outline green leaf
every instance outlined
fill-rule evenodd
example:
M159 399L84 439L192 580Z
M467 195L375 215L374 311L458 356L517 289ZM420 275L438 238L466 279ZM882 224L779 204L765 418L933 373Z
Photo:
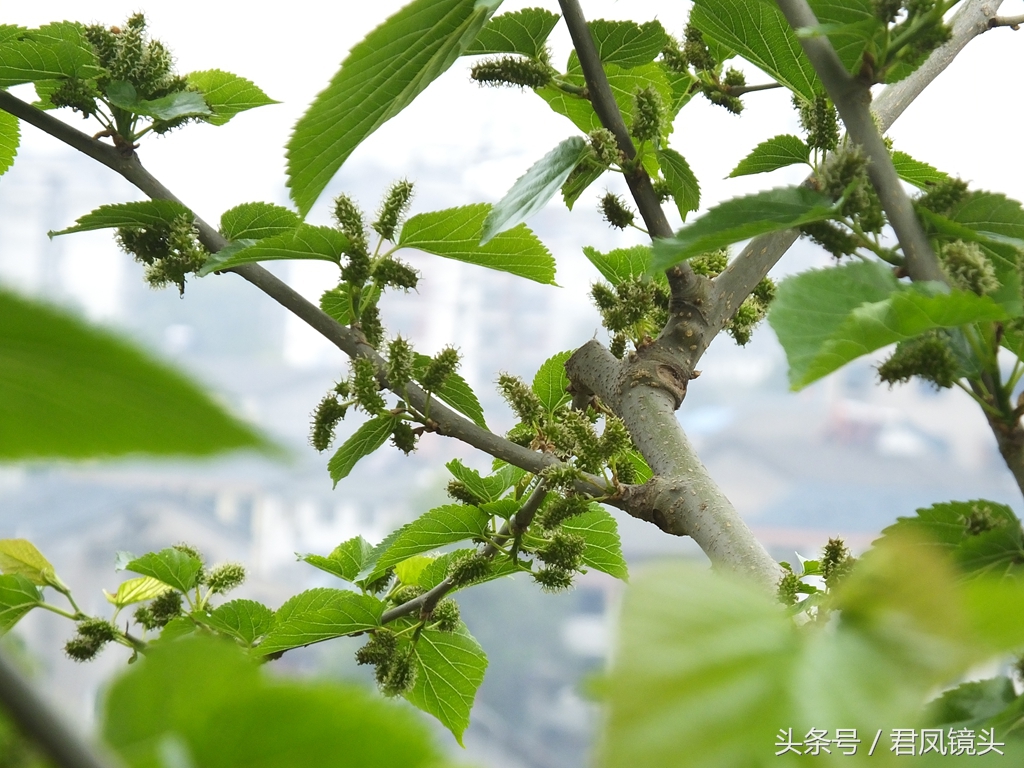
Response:
M371 596L336 589L318 588L303 592L287 600L275 614L273 627L256 649L259 655L272 654L342 636L365 631L379 626L385 604Z
M870 41L886 27L876 16L871 0L808 0L811 7L842 62L850 73L856 75L861 71L863 54Z
M148 200L144 201L104 205L79 218L73 226L59 231L51 231L47 234L51 237L78 232L127 227L148 228L169 226L180 216L192 216L192 212L181 203L162 200Z
M546 360L537 371L532 386L533 391L550 414L571 401L571 396L567 391L569 384L568 376L565 371L565 363L572 355L573 351L565 351L554 355Z
M436 557L424 569L420 574L418 580L418 585L427 590L431 589L440 584L446 577L451 563L459 558L475 553L474 549L462 548ZM520 572L524 568L515 566L508 557L500 556L490 561L488 572L470 585L464 585L451 590L453 592L466 587L480 584Z
M585 565L624 581L628 581L628 569L622 551L615 518L605 510L593 504L589 511L565 521L562 525L565 530L582 536L587 545L582 558Z
M199 614L193 614L194 618L217 631L238 639L248 647L253 646L256 641L270 632L275 620L274 611L259 602L243 599L237 599L228 602L211 611L205 611Z
M0 637L14 626L21 618L33 608L43 603L43 596L39 589L26 577L20 574L0 575Z
M706 38L736 52L806 100L811 101L819 88L813 68L803 52L799 42L785 18L774 3L763 0L696 0L688 20L700 30Z
M1008 198L1004 194L982 191L970 193L963 201L954 206L948 218L982 234L997 235L1017 241L1024 241L1024 210L1018 201Z
M484 222L490 210L490 205L477 204L420 214L409 218L401 231L399 247L412 248L436 255L509 273L545 284L554 284L555 262L549 251L525 225L521 224L495 236L485 244L481 244Z
M679 212L684 221L688 213L699 209L700 199L700 188L697 180L685 158L676 151L666 147L656 150L656 158L670 190Z
M427 555L417 555L402 561L395 566L395 574L397 578L402 584L411 585L419 585L421 576L425 569L437 558Z
M607 253L602 253L589 246L584 246L583 251L586 256L606 280L616 286L624 282L641 277L651 271L651 265L652 255L650 246L641 245L628 248L613 250ZM651 276L655 281L662 282L666 280L663 272L656 272Z
M119 609L129 605L155 598L172 589L169 585L150 576L143 576L129 579L119 585L116 593L112 594L104 590L104 594L109 602Z
M359 144L385 122L399 113L438 76L448 69L476 37L501 0L414 0L384 22L353 47L337 73L298 122L288 143L288 186L301 214L307 213L335 173Z
M914 159L907 154L899 151L893 151L892 156L893 164L899 177L905 181L921 189L926 190L932 185L949 179L948 175L928 164Z
M546 41L561 16L542 8L526 8L515 12L507 13L491 18L483 28L473 43L466 48L463 55L515 53L534 58L542 56L546 48Z
M604 174L607 169L592 160L586 159L577 167L577 172L571 175L563 185L561 190L564 203L570 211L585 191Z
M429 629L423 629L415 646L415 656L417 673L413 688L403 696L414 705L434 716L453 733L458 743L462 746L462 736L469 723L469 717L477 691L483 680L488 661L482 648L463 625L455 632L445 632Z
M362 687L319 680L310 681L263 673L244 650L216 638L194 637L149 652L109 687L103 714L103 737L129 768L182 765L260 768L351 768L356 765L389 768L427 768L443 764L423 723L406 707L398 707Z
M869 352L936 328L951 328L972 322L1008 319L1006 311L989 297L956 290L935 295L920 285L900 289L887 267L879 263L861 263L824 270L814 270L789 278L781 283L768 318L787 354L791 387L799 389Z
M237 248L230 246L210 256L198 274L202 276L243 264L272 260L319 260L339 264L343 252L348 246L348 240L344 234L332 227L301 224L294 230L253 242L246 240L238 241L244 245Z
M228 415L194 384L108 332L89 327L64 312L0 291L0 459L55 457L75 458L143 453L166 455L205 455L229 449L268 446L254 431Z
M410 557L433 550L441 546L482 536L491 518L474 505L452 504L431 509L412 522L399 529L398 534L380 556L374 567L372 580L391 567Z
M460 374L453 372L447 379L441 388L432 394L440 400L471 419L474 423L484 429L488 429L486 424L482 407L476 394ZM422 384L430 359L427 355L415 353L414 358L414 378Z
M68 78L90 79L102 74L94 51L82 33L81 25L67 21L48 24L37 29L29 30L5 26L6 32L0 42L0 89L23 83Z
M479 498L487 502L497 501L522 477L521 473L515 474L501 470L486 477L481 476L478 472L466 466L458 459L453 459L445 465L454 477L465 485L469 491Z
M929 704L926 713L926 720L929 726L944 726L948 728L970 728L986 724L989 719L1004 711L1017 697L1012 679L1006 676L963 683L955 688L944 692L941 696Z
M167 548L158 552L146 554L126 564L126 570L156 579L182 592L187 592L197 586L203 565L199 559L188 553L174 548Z
M109 83L106 89L107 100L114 106L133 113L163 121L171 121L182 117L211 115L211 110L201 94L191 91L180 91L152 100L140 99L135 88L131 83L123 81Z
M343 283L336 288L328 290L321 296L320 305L321 309L338 322L344 325L349 325L352 321L352 311L351 288L349 284ZM359 307L360 313L370 306L374 305L379 301L381 294L381 289L376 283L362 288L360 292Z
M785 134L776 136L761 143L749 154L745 157L729 175L729 178L773 171L780 168L796 164L809 162L810 148L796 136Z
M639 24L632 21L611 21L600 19L589 22L590 31L602 62L627 68L631 68L650 63L660 54L668 40L668 36L661 23L655 20Z
M361 536L357 536L340 544L326 557L313 554L307 554L299 559L319 569L332 574L346 581L353 582L361 571L366 567L375 548Z
M371 419L360 426L356 431L338 450L329 461L328 468L335 485L349 474L359 460L379 449L393 432L397 420L392 416L379 416Z
M65 587L56 575L54 567L38 549L35 545L25 539L2 539L0 543L0 572L9 575L19 574L27 578L34 584L41 586Z
M20 141L20 130L18 118L6 112L0 111L0 175L4 174L13 165Z
M220 222L220 232L227 239L233 241L243 239L258 240L285 234L297 228L301 222L297 214L290 210L270 203L255 202L241 204L230 209L222 214Z
M190 84L198 88L213 113L205 120L214 125L223 125L238 113L251 109L280 102L269 98L263 91L250 80L231 73L214 69L189 73L186 78Z
M767 233L793 228L808 223L832 218L836 213L835 203L828 197L816 191L801 186L779 188L729 200L714 207L695 221L679 230L673 238L657 240L654 245L652 270L664 270L683 260Z
M589 154L589 146L584 138L574 136L565 140L531 167L525 174L518 179L507 193L489 212L484 222L480 245L486 245L498 234L510 229L544 208L562 186L578 163Z

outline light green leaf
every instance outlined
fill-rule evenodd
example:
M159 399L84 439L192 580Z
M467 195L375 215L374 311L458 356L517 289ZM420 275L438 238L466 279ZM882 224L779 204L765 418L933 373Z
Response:
M335 173L359 144L385 122L399 113L438 76L448 69L476 37L501 0L414 0L384 22L353 47L337 73L298 122L288 143L288 186L301 214L307 213Z
M616 286L629 280L642 277L651 270L652 255L650 246L641 245L622 249L616 249L604 254L589 246L583 248L584 253L605 279ZM655 272L651 277L656 281L664 283L666 279L663 272Z
M589 152L588 144L582 137L574 136L565 140L531 167L526 173L517 180L506 194L489 212L483 226L481 245L487 244L498 234L514 227L542 209L554 197L575 167Z
M470 492L480 499L486 502L493 502L499 500L523 475L500 470L486 477L481 476L478 472L466 466L458 459L453 459L445 465L454 477L465 485Z
M162 200L149 200L143 201L104 205L79 218L73 226L59 231L51 231L47 234L51 237L72 233L114 228L131 227L143 228L168 227L180 216L193 216L192 212L181 203Z
M419 585L419 580L424 571L436 558L429 555L418 555L406 559L399 563L395 567L395 573L398 580L407 585Z
M221 633L234 637L249 647L270 632L275 620L274 611L259 602L243 599L235 599L213 609L193 614L193 618Z
M796 136L785 134L776 136L761 143L749 154L745 157L729 175L730 178L773 171L790 165L809 162L810 148Z
M340 544L326 557L313 554L304 555L299 559L349 582L353 582L361 571L368 565L370 558L375 548L361 536L357 536Z
M861 263L830 269L806 272L783 281L769 313L769 320L787 354L792 389L799 389L865 354L893 343L911 338L931 329L956 327L971 322L1008 319L1007 311L988 297L960 291L930 295L926 288L916 285L901 290L887 267L877 263Z
M466 48L463 55L515 53L534 58L540 57L546 49L546 41L561 16L542 8L526 8L517 11L493 17L483 28L473 43Z
M410 557L436 549L443 545L480 537L486 529L490 517L474 506L459 504L451 504L432 509L399 529L398 534L375 563L373 574L380 575L389 568Z
M4 174L13 165L20 141L20 130L18 118L6 112L0 111L0 175Z
M107 100L114 106L133 113L163 121L169 121L188 116L205 116L211 114L211 110L201 94L191 91L180 91L152 100L140 99L135 88L130 82L117 81L109 84L106 89Z
M714 207L695 221L679 230L673 238L657 240L654 245L652 270L664 270L683 260L767 233L793 228L807 223L829 219L836 214L835 204L829 197L805 187L784 187L729 200Z
M899 177L905 181L921 189L926 190L932 185L949 179L948 175L928 164L914 159L907 154L899 151L893 151L892 156L893 164Z
M322 310L342 325L349 325L352 321L352 311L351 288L349 284L343 283L336 288L328 290L321 296L320 305ZM382 294L379 285L372 284L360 290L359 309L360 313L368 307L376 304Z
M813 100L818 87L815 73L790 26L774 2L763 0L696 0L688 20L701 31L705 37L737 53L763 70L776 80L808 101Z
M668 36L661 23L655 20L639 24L632 21L611 21L600 19L589 22L590 31L602 62L627 68L631 68L650 63L660 54L668 40Z
M318 588L300 593L284 603L275 615L273 627L256 649L259 655L268 655L342 636L365 631L379 626L385 604L371 596L336 589Z
M399 247L417 249L429 253L513 274L545 284L554 284L555 263L549 251L525 225L521 224L495 236L485 244L481 244L484 222L491 208L485 203L466 206L412 216L405 224L400 235Z
M565 371L565 363L572 355L573 351L565 351L554 355L546 360L537 371L532 386L533 391L538 397L549 414L554 413L557 409L570 402L572 398L567 391L569 384L568 376Z
M452 732L461 746L462 736L469 723L469 717L477 691L483 680L488 661L484 651L463 625L455 633L428 629L423 630L415 646L415 656L417 673L413 688L404 697L417 707L435 717Z
M344 234L332 227L300 224L296 229L257 241L242 240L243 246L238 248L228 247L210 256L199 272L201 276L243 264L272 260L317 260L340 264L341 255L348 246L348 240Z
M187 592L197 586L203 565L199 559L188 553L174 548L167 548L158 552L146 554L126 564L125 569L145 576L149 576L182 592Z
M699 209L700 199L700 189L699 184L689 165L683 156L674 150L667 148L656 150L656 157L681 217L685 220L688 213Z
M9 630L29 611L43 602L43 597L39 589L27 578L19 573L9 575L0 575L0 637Z
M64 312L0 291L0 458L85 457L143 453L167 455L202 455L245 447L268 447L261 437L226 413L193 383L109 333L87 326Z
M471 419L476 424L482 428L487 429L482 406L476 394L460 374L453 372L447 379L441 388L432 394L440 400ZM414 358L414 378L422 384L430 359L427 355L415 353Z
M628 569L622 551L615 518L605 510L596 505L592 505L589 511L565 521L562 525L565 530L583 537L587 545L582 557L583 564L624 581L628 580Z
M103 715L103 738L130 768L182 766L268 768L351 768L358 765L385 768L432 768L443 764L423 723L406 707L399 707L361 686L340 684L323 679L309 680L266 673L240 648L214 638L194 636L147 653L142 662L132 665L108 688Z
M338 450L329 461L328 468L335 485L349 474L359 460L380 448L392 433L396 422L395 417L391 416L379 416L371 419L359 427Z
M297 228L302 221L293 211L273 204L261 202L239 204L223 213L220 222L220 232L227 239L233 241L244 239L258 240L285 234Z
M875 35L883 30L885 25L877 18L871 0L808 0L821 26L826 28L826 34L846 68L853 74L858 74L861 68L864 50Z
M950 219L982 234L997 235L1017 241L1024 241L1024 210L1018 201L1008 198L1002 194L983 191L971 192L963 201L954 206L949 216Z
M585 159L569 177L563 185L561 189L563 200L567 208L571 211L574 205L585 191L604 174L607 169L592 160Z
M2 539L0 543L0 572L9 575L19 574L27 578L34 584L41 586L63 587L64 585L56 575L54 567L38 549L35 545L25 539Z
M189 83L198 88L212 112L205 120L214 125L223 125L240 112L266 105L281 103L270 98L250 80L231 73L215 69L189 73L186 77Z
M112 594L104 590L105 598L118 609L129 605L155 598L172 589L169 585L150 576L142 576L126 580L118 586L116 593Z
M22 83L69 78L87 79L96 77L102 73L94 51L82 33L81 25L67 21L48 24L36 29L26 30L9 26L3 28L7 31L0 40L0 88L5 88Z

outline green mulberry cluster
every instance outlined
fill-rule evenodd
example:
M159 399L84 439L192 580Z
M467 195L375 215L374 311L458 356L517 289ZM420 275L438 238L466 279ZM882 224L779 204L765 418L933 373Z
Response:
M376 221L372 223L372 228L382 237L386 240L394 242L398 226L407 215L414 189L414 185L407 180L401 180L393 183L386 194L381 204Z
M821 572L827 586L831 591L849 573L856 561L851 555L850 551L842 539L830 538L828 542L823 549L820 562Z
M993 292L1000 287L994 266L978 243L957 240L943 245L937 253L944 271L954 287L980 295Z
M150 602L149 606L140 606L134 613L135 622L145 629L150 631L161 628L177 617L181 615L183 604L181 595L178 591L168 590Z
M607 223L612 227L623 230L632 225L635 219L635 214L625 203L619 195L609 192L600 199L599 210Z
M815 95L814 100L809 102L797 95L793 95L793 104L798 112L800 125L805 131L807 144L810 148L826 152L832 152L837 148L840 136L838 115L832 102L825 93L820 92Z
M663 127L664 111L664 104L660 93L652 87L648 86L636 91L633 98L633 116L631 128L631 135L639 142L657 142L660 138Z
M110 622L99 618L88 618L77 622L77 635L65 644L65 652L68 657L77 662L91 661L107 643L114 641L118 634L117 628Z
M888 359L878 367L878 375L880 380L890 385L907 382L915 376L930 382L938 389L951 388L960 376L960 366L944 332L940 331L933 331L900 343Z
M206 577L205 582L212 594L224 594L240 586L245 581L246 573L244 566L237 563L227 563L211 570Z
M621 359L625 353L627 340L637 347L659 332L668 318L669 293L664 285L645 277L628 278L614 286L604 283L597 283L592 286L591 297L602 318L602 324L613 336L612 353Z
M552 80L553 72L549 64L541 60L518 56L504 56L481 61L471 68L470 78L483 86L513 87L537 89L545 86Z
M391 697L400 695L407 692L413 687L416 677L416 668L414 658L414 650L411 644L400 642L394 632L383 627L372 632L368 641L356 654L357 663L361 665L374 665L376 680L380 689L384 695Z
M198 232L190 215L182 214L174 219L170 225L156 225L149 227L127 227L116 230L115 238L120 248L145 266L145 279L153 288L162 288L173 284L178 288L180 295L184 294L187 275L197 272L207 260L209 253L198 240Z

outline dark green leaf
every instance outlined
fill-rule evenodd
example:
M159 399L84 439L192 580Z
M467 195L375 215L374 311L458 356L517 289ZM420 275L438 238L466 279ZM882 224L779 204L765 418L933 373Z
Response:
M781 83L807 100L813 100L818 89L816 76L788 22L774 3L763 0L696 0L690 15L690 23L700 29L704 36L737 53L757 66Z
M192 216L192 212L179 202L160 200L143 201L104 205L79 218L73 226L59 231L51 231L47 234L51 237L72 233L113 228L131 227L146 228L170 226L179 216Z
M238 113L261 106L279 103L266 95L261 89L248 79L220 70L215 69L189 73L186 77L189 83L198 88L213 113L205 120L214 125L223 125Z
M564 203L570 211L585 191L605 173L606 168L591 160L584 160L577 168L576 174L571 174L561 189Z
M79 24L65 21L48 24L37 29L29 30L5 26L6 33L0 41L0 88L5 88L22 83L69 78L90 79L102 74L95 53L83 34Z
M395 417L391 416L379 416L371 419L359 427L338 450L329 461L328 468L335 485L349 474L359 460L380 448L392 433L396 422Z
M700 188L697 180L685 158L676 151L666 147L656 151L656 158L670 190L679 212L684 221L688 213L699 209L700 199Z
M4 174L13 164L20 141L20 131L18 118L6 112L0 111L0 175Z
M463 625L457 632L444 632L428 629L422 631L415 647L417 673L414 686L405 696L413 705L434 716L452 732L461 746L462 736L469 723L469 717L477 691L483 680L488 661L485 652Z
M433 550L444 545L480 537L491 518L473 505L451 504L429 510L414 521L403 526L385 551L381 554L374 567L374 574L379 575L389 568L409 557Z
M272 260L320 260L339 264L343 252L348 246L348 241L344 234L332 227L301 224L296 229L251 243L247 240L238 241L246 244L239 248L228 247L210 256L198 274L202 276L243 264Z
M590 31L602 62L627 68L631 68L650 63L659 55L667 42L668 36L661 23L655 20L639 24L632 21L611 21L600 19L589 22Z
M989 297L960 291L932 295L928 289L916 285L902 290L887 267L880 263L861 263L842 267L806 272L782 281L768 318L787 354L791 387L799 389L869 352L936 328L951 328L972 322L1008 319L1006 311Z
M148 553L126 564L126 570L154 578L182 592L188 592L197 586L203 565L199 559L188 553L174 548L167 548L158 552Z
M577 164L587 156L589 149L587 141L575 135L563 141L519 178L507 193L489 212L483 226L481 245L486 245L498 234L510 229L544 208L559 190Z
M673 238L657 240L654 245L653 270L664 270L683 260L767 233L793 228L807 223L829 219L836 214L835 203L825 195L804 187L783 187L747 196L731 199L712 208L705 214L677 232Z
M408 708L398 707L358 686L343 686L322 680L310 681L260 674L259 667L239 648L214 638L196 637L152 651L111 686L106 698L103 729L105 740L130 768L188 764L208 768L283 768L351 768L356 765L389 768L427 768L441 764L425 728Z
M259 602L243 599L236 599L222 605L211 611L205 611L200 614L193 614L193 618L217 631L237 639L249 647L271 630L275 620L274 611Z
M344 580L354 582L358 575L369 563L374 547L361 536L357 536L340 544L326 557L313 554L307 554L299 559L319 569L332 574Z
M384 22L352 48L338 72L299 121L288 143L288 186L301 214L306 215L330 180L355 148L385 122L399 113L438 76L448 69L476 37L501 0L414 0Z
M556 14L541 8L526 8L517 11L493 17L484 27L471 45L464 50L464 55L507 53L515 53L538 59L545 51L547 39L557 23L560 17Z
M170 455L202 455L244 447L266 447L266 443L248 427L228 415L194 384L106 331L91 328L61 311L0 291L0 458L15 458L111 456L138 453Z
M930 703L926 711L926 720L930 726L944 726L948 728L970 728L984 724L991 718L1005 710L1017 697L1012 679L1008 677L998 677L984 680L963 683L956 687L943 693L939 698Z
M451 563L460 558L474 553L475 550L464 548L435 557L421 572L418 581L418 585L428 590L440 584L446 577ZM472 584L476 585L520 572L522 568L517 568L508 557L499 556L490 561L488 573ZM453 592L463 588L470 585L464 585L453 590Z
M846 68L853 74L859 73L865 48L874 36L883 30L885 25L877 18L871 0L809 0L809 5Z
M970 194L961 202L955 206L949 216L950 219L982 234L993 234L1019 241L1024 241L1024 210L1019 202L999 193L979 191Z
M290 210L270 203L256 202L241 204L230 209L222 214L220 222L220 233L229 240L251 239L256 240L285 234L297 228L301 222L297 214Z
M569 384L568 376L565 371L565 363L574 352L566 351L557 354L547 359L538 370L534 378L532 389L548 412L552 413L562 406L570 402L572 398L567 391Z
M484 222L491 208L485 203L466 206L412 216L405 224L400 235L400 246L510 273L545 284L554 284L555 263L549 251L525 225L521 224L494 237L485 244L481 244Z
M582 535L587 545L583 555L583 564L622 580L628 580L628 568L623 556L615 518L605 510L596 505L592 505L590 511L565 521L562 526L566 531Z
M180 91L152 100L139 99L135 88L130 82L117 81L109 84L106 89L107 100L114 106L127 111L159 120L169 121L188 116L205 116L211 114L211 110L201 94L191 91Z
M459 459L453 459L445 465L454 477L465 485L478 498L488 502L493 502L498 500L521 478L522 474L516 475L509 472L499 471L485 477L481 476L477 471L465 466Z
M589 246L583 248L584 253L605 279L616 286L631 279L639 278L651 271L651 246L640 245L622 249L616 249L607 253L602 253ZM652 275L654 280L662 282L666 280L663 272L657 272Z
M921 189L926 190L932 185L939 182L948 180L950 176L926 163L916 160L905 153L895 150L892 154L893 164L899 177L905 181Z
M0 575L0 636L7 632L29 611L43 602L43 596L39 589L27 578L19 573L9 575Z
M373 597L339 589L317 588L300 593L286 601L276 613L272 629L257 647L257 654L264 655L280 652L338 637L368 630L379 626L385 604Z
M746 157L745 157L729 175L730 178L745 175L768 172L795 164L809 162L809 147L796 136L785 134L776 136L761 143Z
M447 379L441 388L432 394L445 403L466 416L483 429L487 429L482 407L475 393L462 376L455 371ZM430 358L417 352L414 357L414 378L422 384Z

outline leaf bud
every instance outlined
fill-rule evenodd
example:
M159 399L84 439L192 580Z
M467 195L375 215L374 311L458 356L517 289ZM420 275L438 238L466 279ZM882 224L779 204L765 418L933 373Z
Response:
M458 629L461 621L459 605L456 601L450 598L445 598L436 605L431 614L431 619L436 623L435 628L441 631L448 632L453 632Z
M207 583L211 592L215 594L224 594L238 587L245 581L246 575L244 566L236 563L227 563L211 570L207 579Z
M400 389L410 382L413 376L413 349L409 342L399 336L389 343L388 351L387 375L389 386L393 389Z
M937 388L951 388L959 377L959 365L955 356L944 336L931 332L900 343L890 357L877 368L880 380L889 384L904 383L917 376L930 382Z
M471 69L470 78L482 85L499 86L507 86L536 89L547 85L551 79L551 68L543 62L530 58L515 56L504 56L479 62Z
M458 480L453 480L448 483L446 490L447 494L452 498L465 504L475 506L486 501L472 492L464 483Z
M162 627L181 614L182 608L182 598L180 593L176 591L170 590L153 599L149 606L152 617L153 627L146 627L151 628Z
M542 420L544 412L543 405L535 392L520 378L507 373L501 373L498 380L498 390L502 396L522 422L529 424L535 424Z
M543 592L554 593L565 591L571 589L573 585L573 573L554 566L545 566L532 573L533 578L541 587Z
M977 243L959 240L942 245L938 254L944 270L951 282L955 287L981 295L995 291L1000 285L994 266Z
M698 72L713 71L718 65L704 41L701 31L691 24L687 24L684 32L685 40L683 47L683 55L692 68Z
M378 212L377 220L371 225L374 230L385 239L394 242L396 229L407 213L413 191L413 184L407 180L401 180L393 183L385 197Z
M633 99L633 119L631 129L631 134L638 142L657 142L661 136L664 106L660 93L650 86L635 91Z
M372 415L379 415L386 410L386 403L380 392L380 387L376 377L376 369L373 362L365 358L357 358L352 361L352 389L355 400L363 410Z
M589 134L590 144L598 161L607 166L620 164L624 158L613 133L607 129L600 128L593 131Z
M402 420L397 422L394 426L391 438L393 445L407 455L416 450L418 440L418 436L407 421Z
M448 380L458 369L460 360L459 353L455 348L447 346L431 359L426 368L421 383L426 390L436 392L442 389Z
M418 273L410 266L396 259L390 257L384 259L377 263L373 270L373 279L377 284L389 287L402 289L406 291L417 288L419 277Z
M313 413L310 437L310 443L319 453L329 448L334 438L334 433L338 422L346 416L347 406L339 402L335 394L328 394L321 401Z
M624 229L632 225L634 220L634 214L625 204L621 197L613 193L609 192L602 197L600 204L599 209L604 219L613 227L620 229Z
M490 569L490 559L477 553L471 553L453 560L448 566L447 577L456 587L466 586L486 576Z

